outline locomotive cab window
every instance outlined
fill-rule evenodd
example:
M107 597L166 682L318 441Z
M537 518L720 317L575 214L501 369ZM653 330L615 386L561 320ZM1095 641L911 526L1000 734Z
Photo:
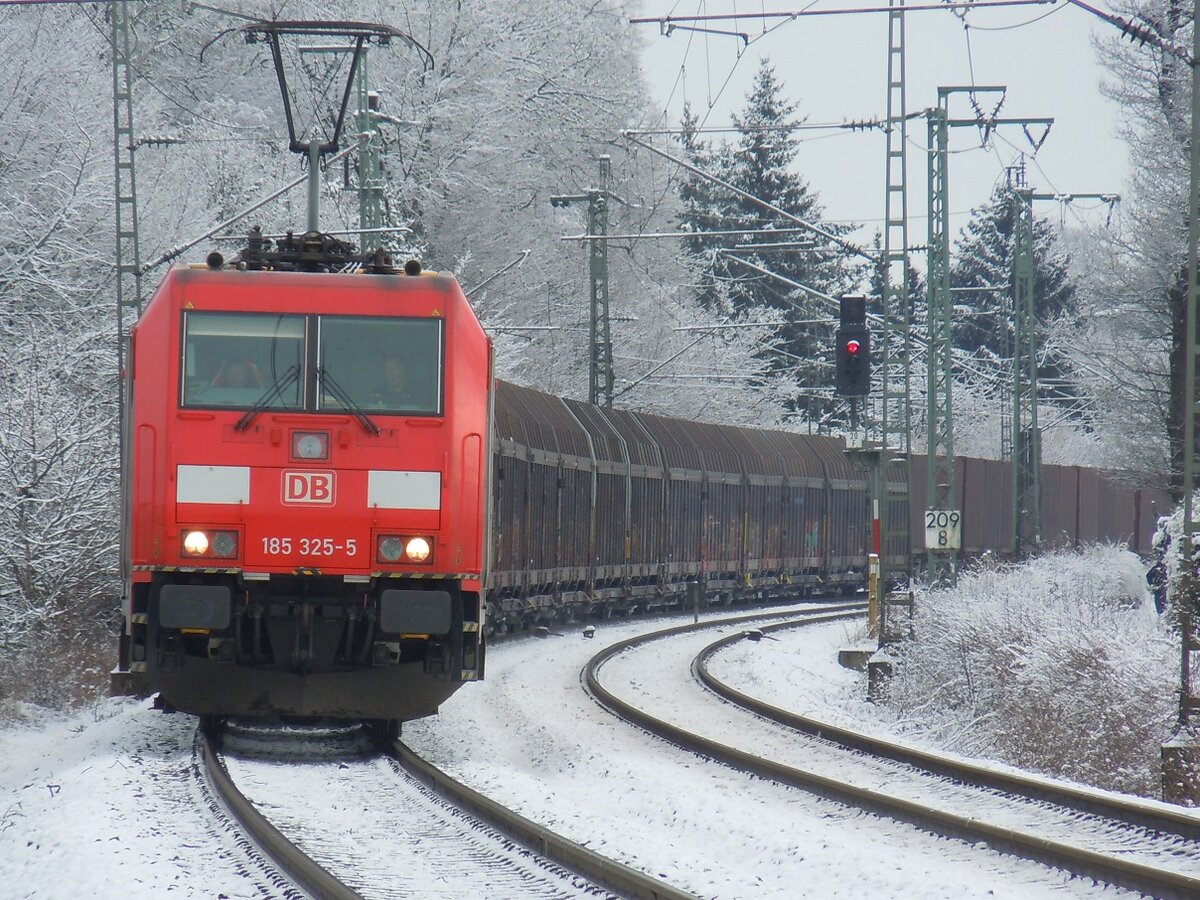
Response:
M182 405L186 407L221 407L246 408L265 403L265 408L296 409L302 405L305 319L300 316L199 312L189 312L185 314L182 390Z
M395 318L322 316L320 320L317 381L320 408L324 410L355 409L423 415L442 414L443 378L443 320L439 318Z

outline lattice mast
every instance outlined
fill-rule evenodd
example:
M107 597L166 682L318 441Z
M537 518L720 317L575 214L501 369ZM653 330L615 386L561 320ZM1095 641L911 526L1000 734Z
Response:
M1094 193L1055 194L1035 192L1025 184L1023 163L1013 171L1015 190L1012 295L1013 330L1012 375L1009 387L1011 398L1006 445L1013 463L1012 544L1015 556L1025 556L1038 551L1042 541L1041 481L1041 436L1038 418L1040 332L1036 310L1033 202L1040 201L1067 203L1079 199L1099 200L1112 205L1120 199L1116 194Z
M142 278L137 209L137 196L134 154L135 146L130 57L130 37L128 5L124 0L109 3L113 75L114 161L116 248L116 283L119 331L119 355L123 354L124 314L129 308L134 311L134 320L140 312L142 300Z
M599 160L599 189L590 193L589 206L588 233L595 236L590 242L589 262L590 302L589 403L611 407L613 398L613 366L610 319L608 255L609 202L611 186L611 157L604 153Z
M384 198L384 182L381 159L381 136L375 114L378 109L378 95L369 90L368 71L368 50L363 47L356 74L357 123L359 146L360 249L366 256L382 245Z
M1012 375L1012 404L1010 444L1013 468L1012 487L1013 509L1012 542L1014 554L1019 557L1036 551L1041 542L1041 446L1038 422L1038 368L1037 359L1038 339L1034 292L1035 284L1033 250L1033 191L1021 183L1014 192L1014 237L1012 267L1014 340Z
M880 484L874 500L878 501L882 544L879 559L879 581L882 595L880 631L885 640L888 633L889 608L887 587L889 547L903 547L905 577L911 577L911 549L908 543L908 523L904 511L909 494L912 422L911 403L911 319L908 289L910 278L907 219L907 116L905 78L905 24L903 11L892 9L889 14L886 120L886 183L882 267L881 397L880 424ZM901 6L901 0L888 0L891 7ZM900 475L895 482L890 475Z
M948 169L949 97L954 89L939 87L937 108L928 111L928 172L929 194L928 220L927 407L927 509L950 510L958 509L953 439L951 306L949 248ZM932 586L954 584L957 572L957 550L927 547L927 578Z
M928 111L929 169L928 360L927 383L928 475L927 495L928 509L957 513L958 505L953 441L951 297L949 251L948 136L951 127L971 127L984 129L985 142L990 131L1002 125L1020 125L1029 137L1029 126L1044 126L1045 131L1039 141L1029 138L1037 149L1046 138L1054 120L1046 117L998 117L999 104L990 116L978 109L976 96L986 94L1005 95L1004 86L939 86L937 107ZM927 547L928 578L932 585L954 584L957 573L957 547ZM969 94L976 113L971 118L955 119L949 115L949 98L956 93ZM1023 326L1027 349L1014 351L1031 355L1029 340L1036 342L1036 331L1030 321ZM1021 301L1032 311L1032 283L1030 279L1027 295ZM1032 279L1031 248L1027 255Z
M599 186L578 194L554 194L549 198L553 207L566 207L576 203L586 202L588 206L587 234L582 237L588 244L589 270L589 403L612 407L614 381L610 318L608 254L607 250L609 230L610 200L624 201L611 192L611 157L605 153L599 157Z
M125 486L128 474L128 445L125 422L126 406L126 349L128 328L140 316L142 305L142 269L138 225L135 162L135 147L130 50L130 30L128 4L123 0L114 0L108 4L113 79L115 261L117 367L119 382L117 397L118 454L122 497L128 496ZM122 502L120 527L125 540L124 546L128 546L129 511ZM125 586L127 561L124 552L121 557L121 583Z

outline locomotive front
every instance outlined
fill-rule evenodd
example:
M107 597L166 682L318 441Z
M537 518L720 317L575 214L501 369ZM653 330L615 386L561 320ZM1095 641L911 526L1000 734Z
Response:
M364 719L395 723L431 713L464 682L482 677L491 386L491 346L454 278L439 275L349 274L231 270L218 265L211 269L177 267L165 279L133 331L129 380L126 566L129 573L120 666L134 690L159 693L161 704L203 716Z

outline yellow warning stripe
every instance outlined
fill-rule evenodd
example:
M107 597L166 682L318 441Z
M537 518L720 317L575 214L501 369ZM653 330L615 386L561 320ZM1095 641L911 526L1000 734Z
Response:
M481 577L480 573L451 573L420 571L376 571L371 573L372 578L452 579L472 579L477 580ZM137 565L133 567L133 571L179 573L220 574L239 574L244 570L237 568L222 568L206 567ZM322 570L311 568L298 568L293 570L293 574L304 575L320 575Z
M189 573L216 574L239 574L242 570L237 568L194 567L184 566L159 566L137 565L132 567L134 571L142 571L153 572L158 571L174 573L176 572Z
M480 575L476 573L439 573L423 571L419 572L386 572L378 571L371 573L373 578L403 578L426 579L479 579Z

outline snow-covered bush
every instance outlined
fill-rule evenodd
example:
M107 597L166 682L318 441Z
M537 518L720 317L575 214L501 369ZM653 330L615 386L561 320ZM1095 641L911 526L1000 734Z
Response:
M923 732L948 749L1115 790L1157 796L1160 783L1160 747L1170 734L1176 711L1178 644L1167 617L1159 619L1146 589L1144 564L1131 551L1101 545L1078 552L1057 552L1020 565L982 565L962 575L956 589L933 591L917 599L914 637L896 649L896 674L890 686L890 702L906 728Z

